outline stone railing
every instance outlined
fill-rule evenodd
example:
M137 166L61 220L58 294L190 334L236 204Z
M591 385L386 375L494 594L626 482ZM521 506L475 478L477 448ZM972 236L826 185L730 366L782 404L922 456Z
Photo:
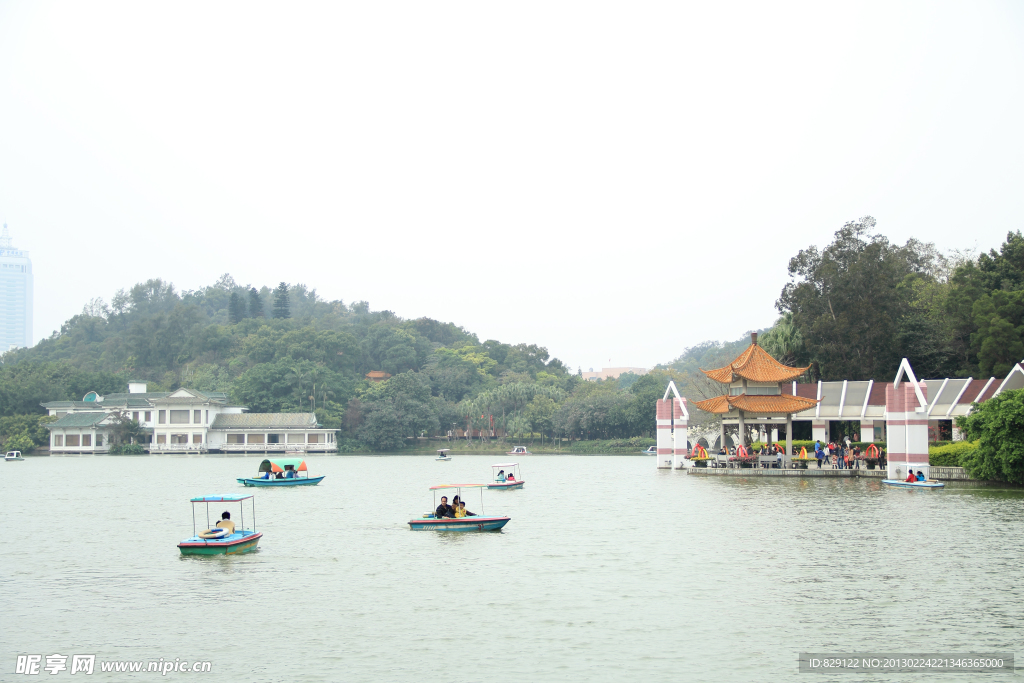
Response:
M332 443L270 444L248 444L226 443L215 447L216 449L225 452L248 452L252 453L269 452L304 453L315 451L319 451L324 452L337 450L337 443Z

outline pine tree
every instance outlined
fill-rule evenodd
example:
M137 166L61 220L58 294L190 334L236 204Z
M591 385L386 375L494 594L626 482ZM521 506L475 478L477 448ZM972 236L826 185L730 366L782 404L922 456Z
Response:
M242 299L237 292L232 292L229 303L229 317L231 324L236 324L246 317L246 309Z
M275 290L272 314L274 318L290 318L289 287L287 283L281 282Z
M265 317L263 309L263 303L259 291L253 286L249 291L249 317L256 318L260 318Z

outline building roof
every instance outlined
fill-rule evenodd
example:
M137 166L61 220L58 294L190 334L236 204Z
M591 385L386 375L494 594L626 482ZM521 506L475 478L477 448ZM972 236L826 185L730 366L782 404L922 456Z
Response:
M730 364L721 368L710 370L701 370L707 377L724 384L730 384L740 379L761 383L777 383L791 381L796 379L807 371L810 366L800 368L787 366L779 362L758 345L756 340L757 336L753 332L751 345Z
M222 392L211 392L207 393L192 389L180 388L174 392L165 394L158 398L151 399L154 404L193 404L198 402L203 403L209 402L218 403L224 403L227 399L227 395Z
M209 428L214 429L301 429L318 428L315 413L242 413L240 414L218 414Z
M393 375L383 371L371 371L365 375L366 378L375 381L380 381L388 379Z
M752 414L777 415L782 415L800 412L813 407L817 404L816 400L804 398L787 394L775 395L752 395L743 394L736 396L723 395L702 401L694 402L694 406L704 411L716 414L724 414L736 409Z
M103 397L103 402L122 403L127 400L132 399L136 399L147 400L169 396L171 392L141 392L139 393L112 393Z
M79 428L92 427L99 424L109 416L104 412L80 412L78 413L68 413L56 421L45 425L47 428Z

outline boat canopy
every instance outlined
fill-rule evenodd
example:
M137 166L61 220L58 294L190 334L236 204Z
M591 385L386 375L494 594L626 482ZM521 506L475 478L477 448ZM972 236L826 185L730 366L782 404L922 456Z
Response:
M238 502L247 499L252 498L254 494L224 494L222 495L214 495L202 496L191 498L191 502Z
M433 486L428 490L453 489L462 489L483 488L487 488L489 484L445 484L441 485Z
M263 460L258 470L260 472L281 472L285 471L286 466L291 465L295 471L308 471L306 463L302 458L275 458L273 459L267 459Z
M512 463L496 464L492 465L492 468L506 468L515 467L519 464L514 462Z

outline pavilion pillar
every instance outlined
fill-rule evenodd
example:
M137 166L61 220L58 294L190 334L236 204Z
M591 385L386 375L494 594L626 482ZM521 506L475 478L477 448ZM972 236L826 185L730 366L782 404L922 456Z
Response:
M897 387L889 385L886 390L887 473L888 479L905 479L909 470L921 470L927 479L930 472L928 450L928 422L924 407L920 406L912 380L906 380ZM918 385L927 402L927 385L921 381Z
M726 440L726 427L724 421L724 416L720 423L720 447L728 452L728 448Z
M792 426L793 428L792 414L787 414L786 425L786 450L785 454L788 458L793 456L792 437Z
M656 406L656 465L658 469L672 469L674 448L673 437L673 404L676 399L658 399Z
M673 469L680 469L684 468L686 461L685 456L689 455L687 446L688 438L688 421L685 415L683 404L684 399L671 398L673 411L672 426L673 455L671 463Z
M745 438L745 419L743 410L737 410L738 414L739 445L746 447Z

